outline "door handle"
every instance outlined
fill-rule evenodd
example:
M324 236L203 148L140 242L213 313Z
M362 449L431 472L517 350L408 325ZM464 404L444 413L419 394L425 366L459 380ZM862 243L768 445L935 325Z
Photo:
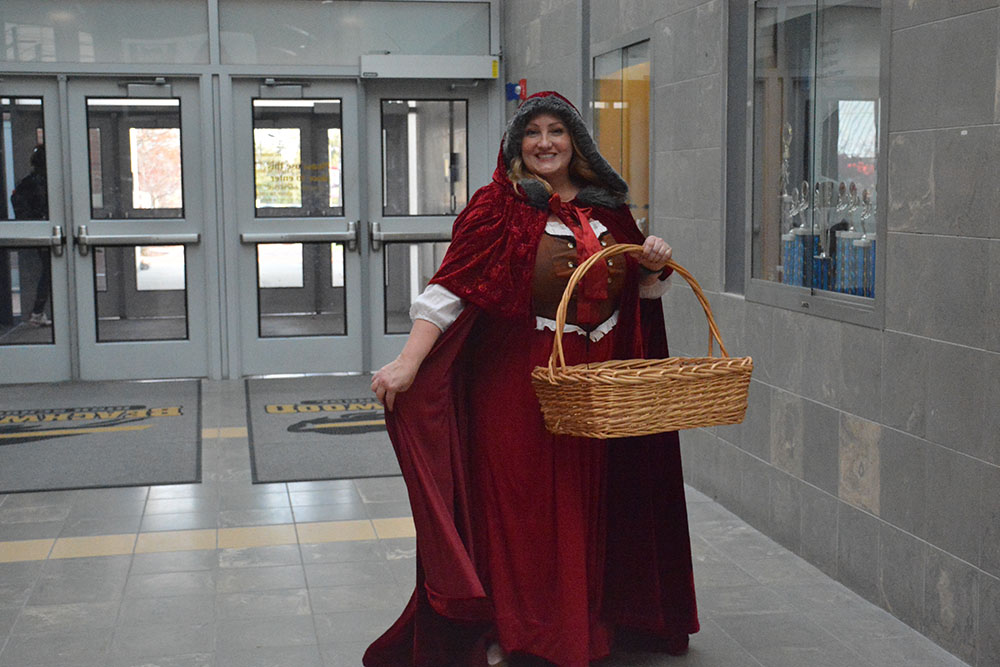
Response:
M63 229L61 225L54 225L52 229L52 235L48 238L52 253L56 256L62 256L64 252L65 241L65 237L63 233Z
M240 234L241 242L247 244L272 243L327 242L344 243L349 251L353 252L358 248L359 234L358 226L356 221L348 221L346 230L342 231L270 232L244 232Z
M61 225L54 225L50 234L43 236L24 236L0 238L0 246L13 247L32 247L49 246L53 254L57 256L62 256L64 247L65 241Z
M372 221L369 226L371 245L373 251L378 252L384 243L399 242L447 242L451 240L451 231L394 231L382 232L379 221Z
M89 247L93 245L110 246L135 245L163 245L196 244L200 242L200 233L131 234L88 234L87 225L80 225L77 229L75 240L81 256L86 256L89 252Z

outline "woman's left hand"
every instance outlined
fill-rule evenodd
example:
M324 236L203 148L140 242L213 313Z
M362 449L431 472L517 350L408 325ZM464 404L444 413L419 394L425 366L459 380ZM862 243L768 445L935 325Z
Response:
M656 273L663 269L672 256L672 249L662 238L654 236L648 236L643 243L643 252L639 260L641 265L651 272Z

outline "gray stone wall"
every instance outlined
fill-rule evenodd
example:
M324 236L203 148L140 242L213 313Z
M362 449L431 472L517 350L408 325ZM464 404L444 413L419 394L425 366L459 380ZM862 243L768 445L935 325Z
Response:
M873 329L755 303L724 292L725 190L745 183L726 183L726 145L745 137L725 137L727 76L745 76L745 72L726 73L727 7L721 0L585 0L540 3L514 0L506 4L504 52L509 80L526 74L560 89L585 85L580 51L565 59L518 60L518 54L532 52L532 30L515 29L589 1L591 44L609 40L642 26L653 26L654 205L653 230L674 245L676 259L692 270L706 289L730 352L756 358L747 419L740 425L682 433L686 479L795 552L975 666L1000 665L1000 200L1000 0L884 0L891 17L889 151L880 164L888 173L884 329ZM678 285L666 299L667 324L674 355L702 356L708 346L705 318L688 290ZM580 27L561 34L539 31L557 53L579 49Z
M546 90L556 90L576 104L581 102L583 81L581 75L582 22L579 0L506 0L503 9L502 47L505 73L508 81L515 82L522 78L527 80L528 94ZM512 113L516 106L511 101L507 112Z

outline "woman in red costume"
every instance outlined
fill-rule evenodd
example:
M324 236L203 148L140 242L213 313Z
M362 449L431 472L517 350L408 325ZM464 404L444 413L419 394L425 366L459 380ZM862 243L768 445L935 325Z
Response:
M527 98L507 127L493 181L478 191L454 223L452 243L437 274L411 309L414 325L401 355L373 375L372 389L387 408L387 427L406 481L417 534L417 588L399 620L368 648L363 661L367 667L548 664L581 667L607 656L615 644L679 654L687 650L688 636L698 628L677 433L604 441L553 435L546 430L529 378L533 367L545 364L552 345L556 305L573 267L608 243L642 243L641 257L619 256L589 271L569 308L564 345L568 364L609 359L668 356L660 297L666 289L670 248L661 238L642 236L625 204L626 184L601 156L577 109L558 93L544 92Z

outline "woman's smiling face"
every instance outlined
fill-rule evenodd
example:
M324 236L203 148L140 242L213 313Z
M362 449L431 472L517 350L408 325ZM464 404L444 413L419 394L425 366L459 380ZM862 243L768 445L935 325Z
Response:
M527 169L550 182L569 178L569 165L573 155L573 146L568 130L562 120L551 114L543 113L532 118L525 127L521 150L522 161Z

